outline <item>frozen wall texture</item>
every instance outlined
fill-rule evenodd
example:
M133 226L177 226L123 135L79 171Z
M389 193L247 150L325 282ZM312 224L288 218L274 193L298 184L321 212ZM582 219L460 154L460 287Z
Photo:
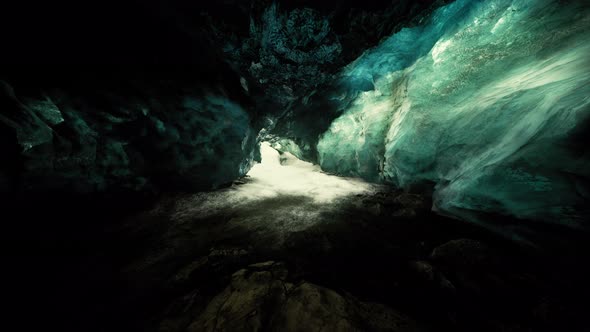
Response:
M321 136L317 148L319 161L323 169L340 174L358 176L374 181L388 182L402 187L423 181L436 182L435 207L441 212L480 222L486 213L501 214L582 228L588 227L583 221L589 217L590 150L584 142L589 124L590 105L590 8L586 1L512 0L476 1L458 0L436 10L418 26L403 29L365 53L342 71L338 84L345 87L331 99L343 107L342 113ZM367 83L375 87L366 89Z
M238 103L219 93L204 91L197 86L193 87L144 82L123 87L110 85L47 90L31 93L25 89L20 91L2 81L0 122L6 161L0 171L0 187L3 192L49 192L53 191L87 193L107 191L140 191L160 189L189 190L214 188L228 183L249 171L257 148L255 132L250 125L250 116Z

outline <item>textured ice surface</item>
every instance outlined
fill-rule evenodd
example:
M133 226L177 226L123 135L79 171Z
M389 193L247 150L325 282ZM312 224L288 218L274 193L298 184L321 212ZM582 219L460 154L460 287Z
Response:
M435 11L422 25L402 30L362 56L344 70L342 79L352 83L372 81L376 89L355 94L350 105L321 138L318 145L319 159L322 168L331 172L404 186L424 180L436 182L435 205L441 211L474 220L484 211L581 227L588 214L590 165L588 150L572 143L573 136L587 128L590 105L590 10L586 1L571 1L566 4L545 0L513 0L475 1L459 0Z
M244 70L252 81L253 85L265 92L263 99L268 98L273 106L265 111L282 110L294 100L298 98L302 90L308 91L332 77L326 68L340 57L342 50L342 45L330 26L329 20L319 12L310 8L295 8L291 10L281 10L276 2L263 11L261 17L251 16L248 37L244 40L238 43L234 36L225 40L226 44L224 50L230 61ZM247 90L248 85L243 88Z

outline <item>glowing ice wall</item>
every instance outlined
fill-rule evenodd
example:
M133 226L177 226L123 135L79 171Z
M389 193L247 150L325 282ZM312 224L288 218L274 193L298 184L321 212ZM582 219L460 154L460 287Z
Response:
M590 102L590 4L586 1L506 0L478 1L459 0L437 10L419 26L403 29L366 53L345 69L341 76L342 82L373 82L374 90L339 97L351 104L321 137L317 147L321 166L328 171L406 186L423 180L436 182L435 207L440 211L476 221L487 212L582 227L589 214L590 152L586 144L579 143L589 128Z

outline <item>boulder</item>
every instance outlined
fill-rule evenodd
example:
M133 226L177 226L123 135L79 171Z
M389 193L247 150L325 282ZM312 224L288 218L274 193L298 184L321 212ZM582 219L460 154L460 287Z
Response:
M233 274L230 284L208 304L204 311L199 314L189 326L188 331L259 331L263 330L280 331L393 331L401 332L426 331L422 326L404 314L380 304L363 302L349 295L342 295L333 290L304 281L293 283L286 280L288 273L283 264L270 261L254 264Z

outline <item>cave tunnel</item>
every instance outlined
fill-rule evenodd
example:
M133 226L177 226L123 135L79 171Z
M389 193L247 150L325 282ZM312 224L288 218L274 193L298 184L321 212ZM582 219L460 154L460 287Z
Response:
M588 331L590 240L590 3L585 0L357 0L335 1L278 0L57 2L21 1L1 10L0 27L3 36L0 57L0 202L6 330L115 331L527 331Z

